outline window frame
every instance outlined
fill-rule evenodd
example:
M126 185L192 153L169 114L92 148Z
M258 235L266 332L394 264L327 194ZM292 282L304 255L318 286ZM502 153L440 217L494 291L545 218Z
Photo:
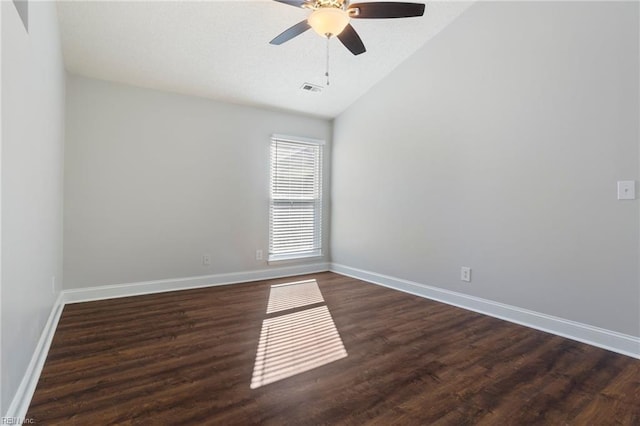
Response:
M322 222L324 199L323 185L324 165L324 140L303 137L274 134L270 137L269 160L269 217L267 262L274 262L289 261L323 256L323 229ZM280 198L274 198L274 181L275 177L274 152L278 142L307 146L316 146L318 155L313 185L317 185L317 198L310 199ZM313 247L307 250L283 253L274 252L274 240L273 236L274 226L274 209L276 205L284 205L313 206L314 211L313 230Z

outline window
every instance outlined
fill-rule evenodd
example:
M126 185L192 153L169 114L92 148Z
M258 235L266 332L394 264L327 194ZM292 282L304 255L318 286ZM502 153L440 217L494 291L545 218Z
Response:
M269 261L301 258L321 255L322 169L322 141L273 135L271 142L270 224L269 253Z

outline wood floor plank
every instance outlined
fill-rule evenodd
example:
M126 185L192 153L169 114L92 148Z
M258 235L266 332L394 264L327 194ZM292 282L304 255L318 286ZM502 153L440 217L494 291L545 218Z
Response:
M575 425L640 425L640 361L549 334L332 273L322 273L308 276L66 305L27 416L47 425L172 424L232 424L457 425L471 424L488 425L564 424ZM250 385L264 319L282 317L322 306L327 307L348 355L330 363L251 390ZM270 285L315 278L325 301L266 315ZM288 359L302 349L311 347L314 337L327 342L331 333L318 334L304 328L295 347L281 349L274 367L295 368L295 362Z

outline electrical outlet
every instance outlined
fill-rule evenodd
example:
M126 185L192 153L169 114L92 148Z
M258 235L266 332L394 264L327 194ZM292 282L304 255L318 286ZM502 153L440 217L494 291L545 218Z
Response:
M255 255L256 260L258 261L263 260L263 251L261 249L257 249Z
M207 254L203 254L202 257L202 264L203 266L207 266L211 265L211 255Z
M466 282L470 282L471 280L471 268L469 267L461 267L461 280Z

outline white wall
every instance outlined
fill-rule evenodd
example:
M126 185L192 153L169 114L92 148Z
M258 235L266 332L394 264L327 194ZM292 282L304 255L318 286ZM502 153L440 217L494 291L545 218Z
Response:
M263 249L266 260L268 245L269 147L271 133L277 133L330 140L332 128L330 121L222 103L205 99L138 88L71 75L67 79L67 130L65 166L64 260L65 289L256 270L275 267L255 259L255 249ZM328 195L331 146L329 142L325 147L325 188ZM327 202L324 217L325 243L329 232L329 211ZM202 266L201 256L206 253L212 256L211 266ZM315 259L307 262L328 261L328 246L323 259Z
M335 120L332 172L332 260L336 263L467 294L635 336L640 336L639 244L638 201L616 201L616 180L638 180L639 108L638 2L540 2L479 2L471 8ZM468 284L460 281L460 266L473 267L473 281Z
M62 282L62 170L63 166L65 79L59 39L55 2L29 2L29 33L27 34L12 2L3 0L0 5L2 12L1 40L2 44L2 168L1 203L2 207L1 264L1 355L0 414L6 412L23 378L56 296L52 290L52 277L56 277L57 283Z

